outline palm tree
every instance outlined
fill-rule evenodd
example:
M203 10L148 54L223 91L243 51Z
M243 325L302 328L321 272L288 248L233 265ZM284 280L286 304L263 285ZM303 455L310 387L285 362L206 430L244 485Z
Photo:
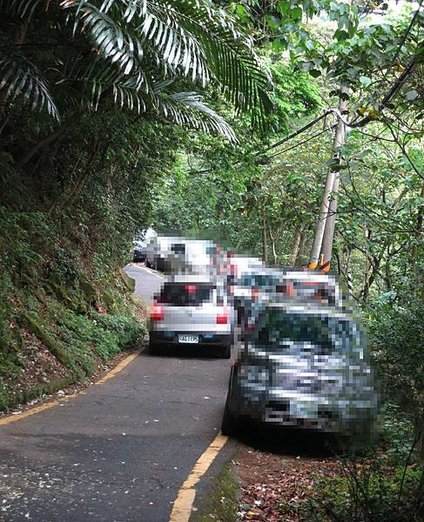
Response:
M94 110L111 98L120 107L136 111L154 113L180 124L187 125L209 132L219 132L231 140L236 140L233 131L223 118L206 105L200 93L209 85L219 88L238 111L249 112L260 121L271 106L267 92L270 85L269 77L253 50L252 41L238 31L233 20L221 9L203 0L0 0L0 9L3 14L0 30L0 100L2 112L13 104L27 102L33 110L44 110L57 120L63 111L74 105Z

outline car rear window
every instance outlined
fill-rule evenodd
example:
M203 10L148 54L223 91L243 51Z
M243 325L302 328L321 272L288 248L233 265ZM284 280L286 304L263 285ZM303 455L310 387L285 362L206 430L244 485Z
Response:
M303 346L308 345L314 347L314 351L320 353L330 353L337 349L344 351L347 350L352 343L352 324L348 321L330 317L324 317L292 313L282 313L281 311L271 310L263 319L258 326L255 337L256 343L271 350L279 350L289 349L293 346Z
M186 248L184 243L176 243L171 246L171 250L174 254L179 255L184 255L186 251Z
M203 303L211 300L212 292L215 287L214 285L206 283L165 283L158 300L160 303L173 305L176 306L197 306Z
M270 275L254 274L256 275L244 275L239 281L240 286L251 287L255 286L256 287L275 287L278 280L274 277Z

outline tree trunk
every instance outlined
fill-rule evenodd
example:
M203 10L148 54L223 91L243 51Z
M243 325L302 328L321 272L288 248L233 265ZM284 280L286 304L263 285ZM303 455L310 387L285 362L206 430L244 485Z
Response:
M338 170L330 168L328 172L318 219L311 253L310 268L317 268L321 263L324 267L328 262L328 270L331 257L337 207L337 195L340 177ZM340 158L340 154L337 149L343 145L345 141L346 127L342 120L338 118L333 144L333 159L339 164ZM341 96L338 109L341 116L347 111L348 101ZM342 87L341 92L346 94L347 88Z
M267 252L268 250L267 239L267 224L265 212L263 212L262 221L262 248L263 252L262 253L262 258L265 264L268 260Z
M289 265L294 267L296 265L296 261L298 257L300 250L303 234L303 230L298 228L296 231L294 242L291 259L290 263L291 264Z

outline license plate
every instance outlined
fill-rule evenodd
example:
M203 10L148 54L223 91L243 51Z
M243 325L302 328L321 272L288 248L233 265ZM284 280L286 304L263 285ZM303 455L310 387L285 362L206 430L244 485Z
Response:
M179 335L178 338L178 342L181 343L199 343L199 336L197 335Z

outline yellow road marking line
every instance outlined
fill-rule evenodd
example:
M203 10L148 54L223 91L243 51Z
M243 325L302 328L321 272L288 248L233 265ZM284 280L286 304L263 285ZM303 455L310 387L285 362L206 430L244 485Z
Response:
M52 408L59 404L73 399L80 395L87 395L86 389L72 394L67 395L60 399L54 399L47 403L35 407L17 414L8 416L0 419L0 426L7 425L25 418ZM124 359L114 368L98 381L94 384L96 385L101 384L114 377L120 372L138 356L140 352L136 352L131 354Z
M182 485L174 502L172 511L170 517L169 522L188 522L192 511L192 507L195 499L196 491L194 487L206 472L229 438L220 433L199 458L185 481Z
M98 385L103 383L113 378L119 373L129 364L137 357L139 356L140 352L136 352L132 354L131 354L124 359L114 368L103 377L94 384Z

